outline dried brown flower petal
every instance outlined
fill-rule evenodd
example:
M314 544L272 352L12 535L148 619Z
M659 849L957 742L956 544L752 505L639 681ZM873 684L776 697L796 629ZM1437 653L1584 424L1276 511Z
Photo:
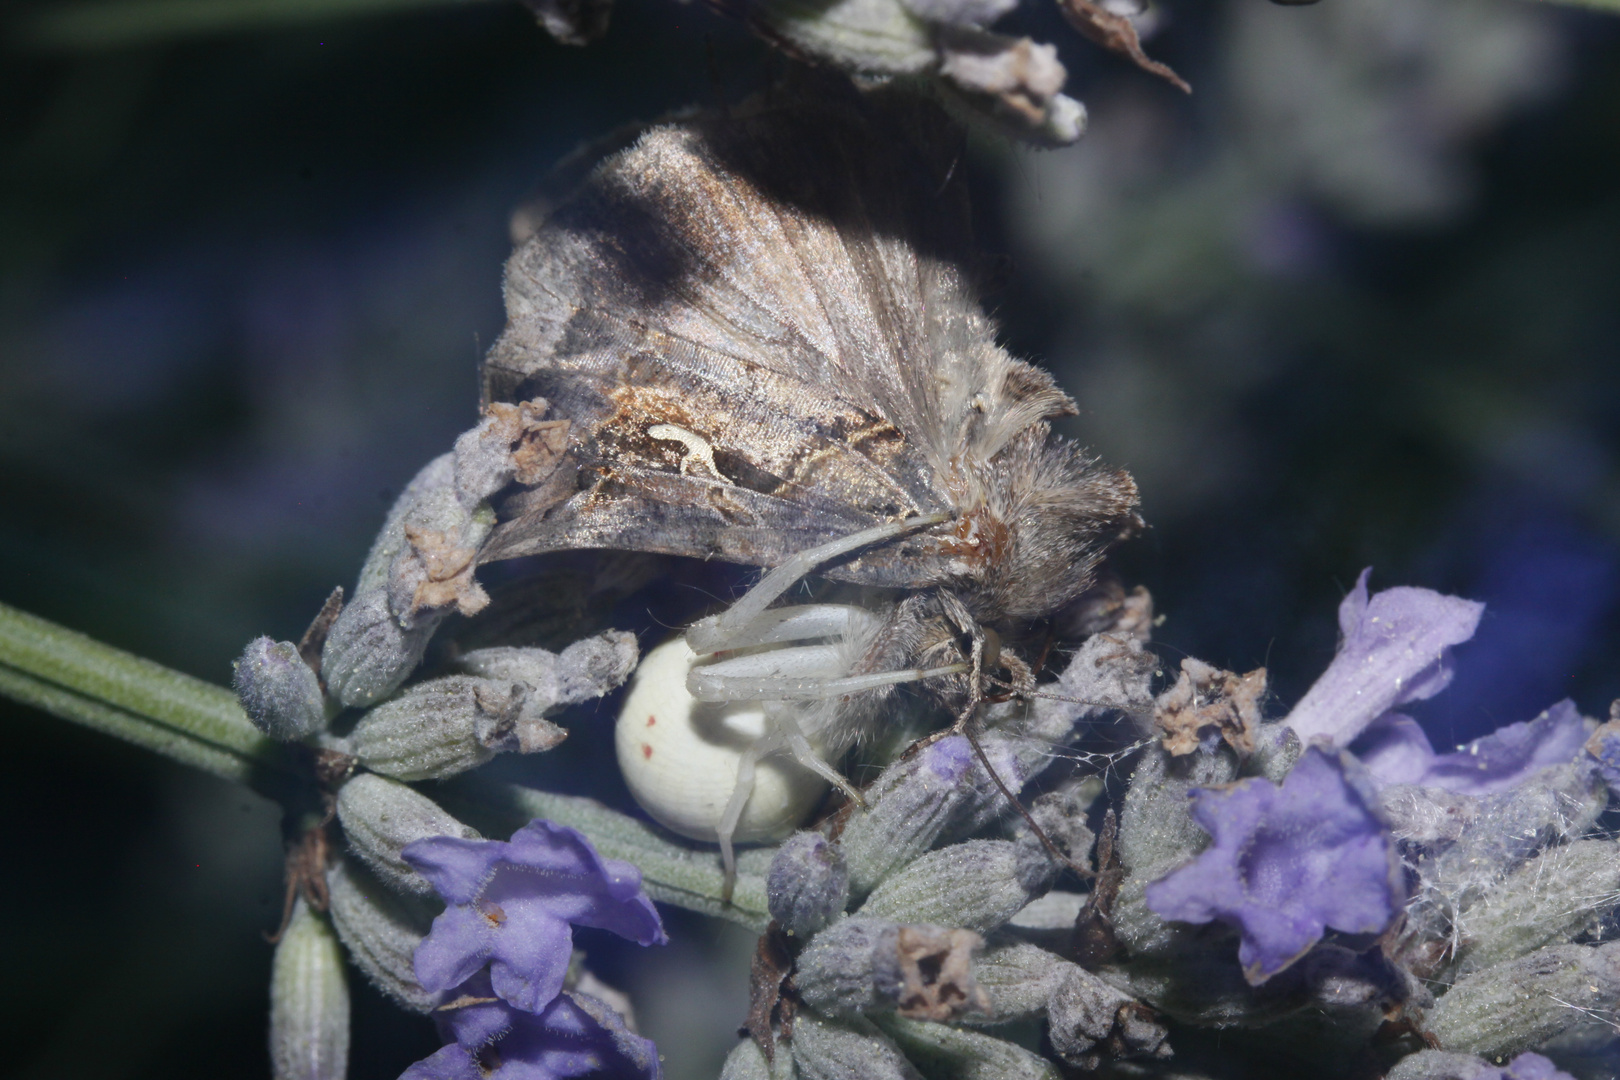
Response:
M1254 733L1260 722L1260 702L1266 691L1266 670L1261 668L1239 676L1188 657L1181 662L1181 674L1177 682L1156 700L1155 724L1164 732L1164 748L1173 755L1182 756L1197 750L1205 730L1213 728L1238 754L1246 756L1254 751Z
M898 941L901 981L897 1012L910 1018L940 1021L952 1019L967 1011L986 1012L990 1009L989 997L975 982L971 968L972 957L984 943L980 936L968 930L908 925L899 927Z
M1148 57L1144 52L1135 26L1128 17L1111 11L1092 0L1059 0L1059 8L1072 26L1091 41L1105 48L1128 57L1141 68L1159 76L1186 93L1191 93L1191 87L1169 67Z
M489 597L475 579L477 548L461 546L459 538L448 532L407 524L403 527L410 551L409 556L396 562L393 572L401 591L410 598L405 610L398 613L402 623L409 623L424 611L439 611L454 607L463 617L475 614L489 604Z

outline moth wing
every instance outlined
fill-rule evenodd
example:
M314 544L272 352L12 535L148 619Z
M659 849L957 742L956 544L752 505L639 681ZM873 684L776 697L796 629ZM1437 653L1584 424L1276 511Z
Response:
M485 362L486 394L493 399L546 398L572 422L581 488L557 506L502 522L486 550L486 560L583 545L648 550L771 565L797 550L884 520L956 507L963 498L958 463L1069 404L1047 377L999 350L962 277L969 244L965 197L954 175L954 139L940 116L920 105L880 107L857 97L651 130L634 148L608 160L508 263L506 282L509 325ZM954 572L940 546L918 542L852 562L841 576L874 583L922 585ZM1008 400L1030 406L1009 419Z

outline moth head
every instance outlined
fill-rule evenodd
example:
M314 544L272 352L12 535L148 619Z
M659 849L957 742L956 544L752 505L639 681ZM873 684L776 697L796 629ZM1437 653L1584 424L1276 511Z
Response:
M1085 592L1095 580L1096 569L1109 548L1143 528L1137 485L1127 471L1100 467L1095 457L1071 442L1051 435L1043 422L1018 435L988 464L984 503L967 509L961 517L991 542L981 544L982 557L974 586L964 598L979 619L989 624L1047 618Z

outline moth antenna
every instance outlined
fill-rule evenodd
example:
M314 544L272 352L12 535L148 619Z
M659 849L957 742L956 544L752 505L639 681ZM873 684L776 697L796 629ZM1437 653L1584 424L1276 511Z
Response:
M1021 690L1012 683L986 675L985 681L1009 692L1009 698L1052 700L1098 708L1113 709L1128 713L1136 711L1122 706L1117 702L1109 702L1087 699L1083 699L1039 692L1031 690Z
M991 778L1000 792L1019 813L1051 856L1083 878L1095 877L1095 871L1079 865L1066 853L1061 850L1034 818L1015 793L1010 790L995 769L971 726L964 726L963 731L980 762Z
M944 177L935 193L936 198L944 194L950 183L961 159L960 152L954 156L948 169Z

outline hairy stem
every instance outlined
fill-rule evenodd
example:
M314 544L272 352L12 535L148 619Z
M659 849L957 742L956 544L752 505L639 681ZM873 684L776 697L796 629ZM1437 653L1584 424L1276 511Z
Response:
M285 749L260 733L246 717L230 691L135 656L0 603L0 694L135 744L182 763L276 796L296 773Z

